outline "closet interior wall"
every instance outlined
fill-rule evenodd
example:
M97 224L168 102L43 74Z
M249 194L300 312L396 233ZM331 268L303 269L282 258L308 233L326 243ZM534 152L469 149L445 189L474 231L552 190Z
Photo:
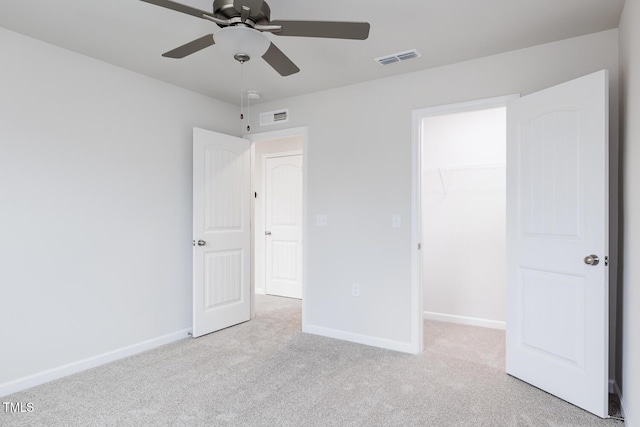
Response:
M506 147L506 109L503 107L426 117L422 124L422 176L423 308L425 318L499 328L504 328L506 283L505 274L505 211L506 189L505 173Z

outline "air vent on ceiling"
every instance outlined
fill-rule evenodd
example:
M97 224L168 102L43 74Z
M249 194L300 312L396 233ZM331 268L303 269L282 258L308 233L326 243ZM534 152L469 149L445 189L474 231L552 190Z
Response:
M288 122L288 108L280 110L262 113L260 115L260 126L271 125L279 123L284 123Z
M387 65L416 58L423 56L415 49L406 51L389 55L383 57L375 58L375 61L382 65Z

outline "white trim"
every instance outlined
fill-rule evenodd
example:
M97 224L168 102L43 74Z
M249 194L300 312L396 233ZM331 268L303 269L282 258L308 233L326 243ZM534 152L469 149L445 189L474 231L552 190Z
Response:
M421 241L421 163L422 137L421 120L426 117L505 106L510 101L519 97L519 93L511 95L502 96L413 110L412 115L411 184L411 289L411 308L412 312L411 333L411 343L412 353L419 354L424 350L423 336L422 266L421 251L417 248Z
M301 136L306 139L308 135L308 126L302 126L293 128L264 132L248 134L243 135L243 137L253 142L276 139L280 139L295 136Z
M306 324L302 329L303 332L320 336L371 346L406 353L414 353L413 348L413 343L396 341L349 332L318 326Z
M610 385L612 382L612 386L613 390L609 392L615 393L618 397L620 403L622 416L625 418L625 424L627 427L631 427L631 425L627 419L626 418L625 404L624 401L623 396L618 384L615 380L610 380Z
M413 111L415 117L416 115L422 118L434 116L465 112L493 108L504 107L509 102L520 97L519 93L510 95L474 100L458 103L450 104L419 109Z
M255 262L256 249L255 222L256 215L255 212L256 203L254 195L255 190L255 166L256 162L255 155L255 143L245 135L241 137L250 141L250 212L250 280L250 291L249 295L250 301L250 320L252 320L256 317L255 310L256 281Z
M424 311L423 315L424 319L433 320L452 323L466 325L502 330L506 330L506 322L472 317L440 313L434 312Z
M15 393L58 379L93 368L159 347L187 338L191 335L192 329L185 329L138 343L57 367L5 383L0 384L0 396L6 396Z
M417 354L423 353L424 349L424 324L422 316L423 306L422 265L422 252L420 248L422 235L421 226L421 175L422 127L418 125L421 119L420 110L414 110L412 114L411 184L411 196L412 200L411 213L411 317L411 329L412 353Z
M303 212L302 227L302 328L304 331L307 320L307 303L306 294L307 272L307 266L306 262L307 256L307 211L308 189L308 176L307 172L308 168L308 149L309 141L308 126L298 127L273 131L244 135L244 138L248 139L253 143L260 141L267 140L284 138L294 136L300 136L302 140L303 176L303 204L302 208ZM254 315L254 305L253 300L255 293L255 283L252 279L251 293L252 303L252 318ZM252 157L255 153L252 143Z
M264 160L267 158L275 158L292 156L299 155L303 155L302 150L289 150L291 151L276 152L264 153L262 156L263 162L263 166L264 164ZM263 187L264 189L264 184Z

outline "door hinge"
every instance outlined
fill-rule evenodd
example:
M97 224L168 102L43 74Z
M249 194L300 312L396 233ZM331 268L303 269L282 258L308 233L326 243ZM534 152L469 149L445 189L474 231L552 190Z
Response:
M254 192L254 198L257 198L257 192Z
M421 243L418 243L417 248L418 246L418 250L421 250Z

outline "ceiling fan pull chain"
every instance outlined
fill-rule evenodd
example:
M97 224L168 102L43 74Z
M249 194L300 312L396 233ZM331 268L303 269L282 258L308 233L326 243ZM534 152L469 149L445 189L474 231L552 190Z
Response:
M248 95L248 90L247 93L247 128L246 128L248 132L251 130L250 125L250 98Z
M244 87L244 61L240 61L240 92L240 119L243 120L244 118L243 109Z

